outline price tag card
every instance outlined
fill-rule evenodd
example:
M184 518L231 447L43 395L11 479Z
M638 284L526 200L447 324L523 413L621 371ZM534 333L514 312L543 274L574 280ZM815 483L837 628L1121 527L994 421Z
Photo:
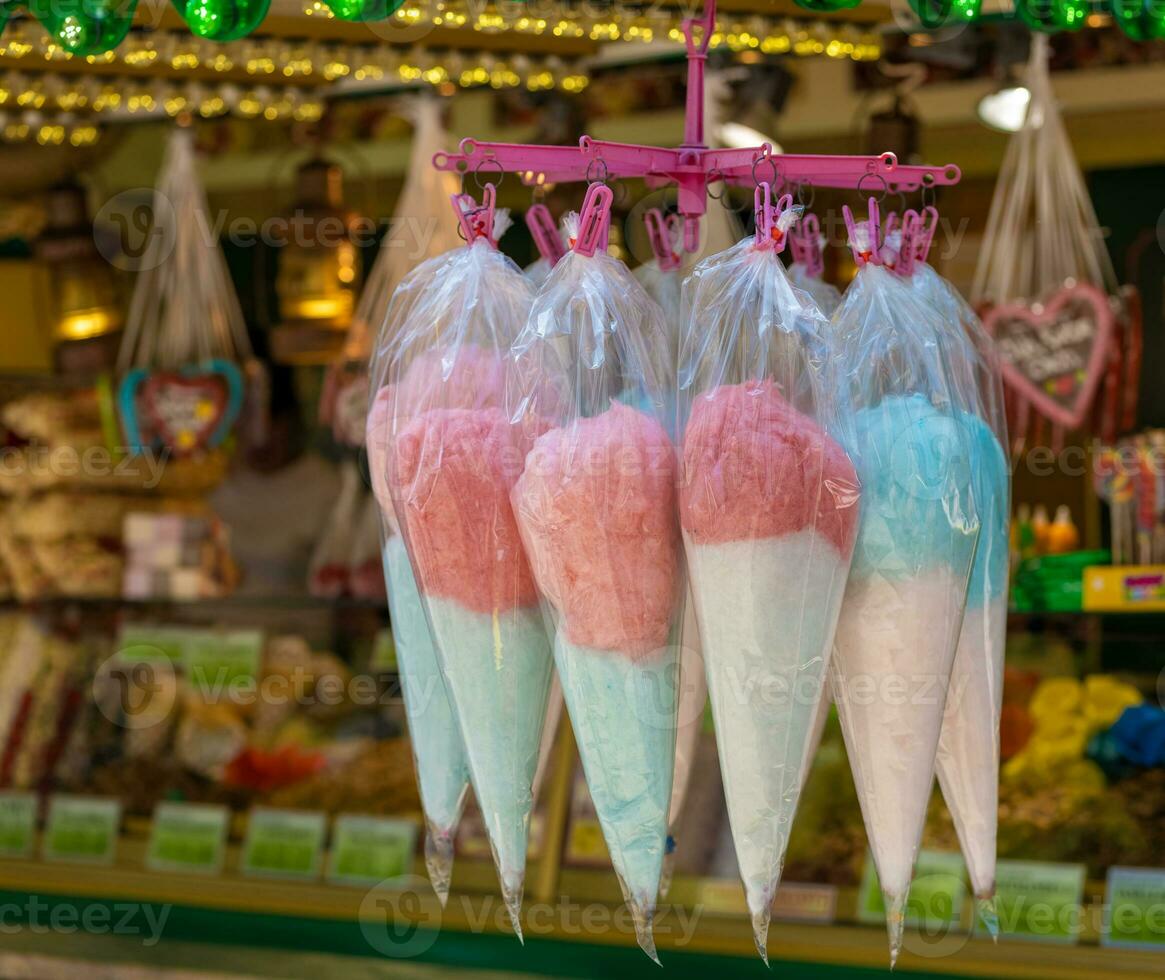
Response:
M255 808L250 811L242 861L242 871L244 875L315 880L320 875L327 823L325 814L316 812Z
M416 844L417 828L414 823L404 820L356 815L339 815L334 823L327 879L331 883L366 886L401 876L410 871Z
M1144 949L1165 952L1165 870L1127 867L1111 867L1108 872L1106 895L1106 921L1101 937L1101 945L1123 948Z
M50 800L43 845L43 858L50 861L111 864L114 859L120 823L121 805L117 799L56 794Z
M929 931L958 925L966 893L963 859L956 853L925 850L919 852L907 902L905 921L908 925L923 926ZM867 854L863 876L858 898L858 919L862 922L876 924L885 922L885 907L883 897L871 856Z
M168 802L158 804L153 815L150 840L145 861L147 868L157 871L217 874L222 870L229 826L230 812L226 806Z
M787 882L781 882L773 902L772 913L773 919L778 921L809 922L823 924L830 924L835 920L837 900L837 887L830 885Z
M33 793L0 791L0 857L15 858L27 858L33 856L37 811L37 799Z
M203 631L189 641L184 648L183 663L188 681L196 690L211 695L211 700L219 700L214 696L228 693L232 685L242 682L251 682L258 676L263 646L263 633L259 630L237 630L233 631Z
M147 662L163 660L176 663L181 661L188 638L192 631L188 629L143 623L126 623L121 626L118 635L118 658L126 663Z
M1082 900L1086 874L1085 865L999 860L996 869L996 902L1001 936L1060 943L1073 944L1078 941L1083 913Z

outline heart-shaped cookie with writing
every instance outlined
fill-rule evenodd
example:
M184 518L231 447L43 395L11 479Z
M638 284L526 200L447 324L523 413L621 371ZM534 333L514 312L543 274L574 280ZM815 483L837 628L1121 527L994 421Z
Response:
M987 310L983 317L983 325L996 341L1005 382L1014 393L1052 422L1067 429L1079 428L1086 420L1107 364L1114 328L1114 315L1107 295L1088 284L1074 284L1061 289L1041 304L1002 304Z
M136 369L128 373L119 387L118 399L123 425L131 449L139 450L148 445L161 444L176 455L188 455L200 449L216 447L224 440L238 417L241 407L243 388L241 372L232 362L215 359L204 365L190 365L178 371L156 371Z

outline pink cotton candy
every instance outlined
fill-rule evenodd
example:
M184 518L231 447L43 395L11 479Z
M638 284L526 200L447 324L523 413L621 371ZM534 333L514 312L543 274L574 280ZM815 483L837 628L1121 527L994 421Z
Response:
M570 643L637 657L667 645L678 584L678 532L675 514L675 453L666 432L652 417L615 402L605 413L550 431L536 440L513 492L514 506L539 586L561 616L560 628Z
M683 444L684 481L680 493L680 516L683 527L696 543L716 543L780 536L813 526L845 555L852 549L858 515L858 479L845 451L812 420L792 407L769 380L722 386L695 399Z
M410 365L399 385L398 430L401 418L429 408L482 408L500 406L505 388L505 361L496 351L467 344L458 348L455 353L449 350L429 350L417 357Z
M487 613L531 605L538 601L533 579L522 548L509 498L530 441L546 427L530 425L524 431L509 424L499 408L441 409L424 412L404 426L396 439L396 470L388 475L394 484L421 592L451 598L474 611Z
M504 360L496 352L472 345L464 345L453 352L430 349L411 362L400 385L385 385L377 392L366 422L366 440L372 489L384 513L395 527L387 481L388 449L392 431L392 412L397 412L397 428L401 430L410 418L427 408L473 408L500 407L504 393L505 375Z

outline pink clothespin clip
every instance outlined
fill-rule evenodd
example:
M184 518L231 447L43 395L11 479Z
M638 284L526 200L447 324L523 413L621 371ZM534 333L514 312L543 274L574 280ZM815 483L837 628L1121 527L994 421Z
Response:
M672 220L672 215L666 221L659 208L651 208L644 213L644 220L651 249L661 271L671 271L680 267L681 257L674 250L673 244L675 240L672 236L677 229L677 222Z
M926 263L927 259L939 221L939 215L937 209L932 205L927 205L922 210L919 220L919 229L916 238L916 262Z
M525 221L541 257L552 267L562 258L566 250L552 215L546 205L538 203L532 205L526 212Z
M609 243L610 211L613 200L613 193L607 185L598 182L590 184L584 197L579 219L577 238L572 247L576 253L589 257L601 248L605 252Z
M921 220L917 212L911 209L903 213L898 252L894 270L900 277L907 277L912 276L917 258L917 244L920 233Z
M879 209L876 199L871 196L868 200L868 221L857 223L850 208L845 204L842 208L851 250L855 262L859 268L867 264L882 265L882 258L879 253L880 221Z
M819 220L815 214L811 213L803 216L794 228L790 230L788 236L794 262L802 266L810 277L821 278L824 273L824 265Z
M792 222L796 220L796 213L792 212L792 195L787 193L779 198L774 206L772 199L772 186L766 181L761 181L756 187L754 194L755 222L755 238L754 247L761 249L771 249L778 253L783 252L786 241L786 234Z
M469 193L452 194L450 199L467 245L472 245L479 239L484 239L495 249L497 244L493 237L493 233L496 197L496 189L492 183L487 183L484 189L482 203L480 207Z

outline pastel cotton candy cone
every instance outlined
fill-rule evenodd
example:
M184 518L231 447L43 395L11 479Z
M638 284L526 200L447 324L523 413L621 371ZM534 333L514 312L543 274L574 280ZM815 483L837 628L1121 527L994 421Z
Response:
M863 490L860 527L837 633L830 678L876 869L885 898L892 963L901 949L904 909L934 778L935 760L968 579L980 524L972 506L968 443L962 420L934 408L926 396L890 396L856 413L853 452Z
M372 484L381 511L384 533L382 555L397 660L422 806L426 819L425 858L430 881L443 905L447 899L452 871L455 837L469 783L468 764L454 711L439 666L437 655L403 539L396 530L387 484L388 417L392 392L386 388L379 392L368 419L366 440Z
M730 824L758 949L765 958L769 912L780 876L845 585L857 524L858 482L846 453L813 421L789 405L770 381L721 386L695 398L684 439L680 511L690 578L700 629Z
M408 421L396 434L396 466L390 469L393 495L466 749L470 775L493 850L504 899L518 934L532 794L551 675L550 651L531 574L521 546L508 497L525 454L522 429L511 425L499 408L431 409Z
M1007 611L1009 479L1003 446L1007 444L1003 393L997 352L975 313L949 282L925 262L916 265L910 281L916 294L941 311L950 328L944 339L947 362L958 372L965 387L978 388L980 421L971 425L973 487L982 526L968 590L967 605L956 655L937 759L938 778L959 837L980 916L993 936L999 929L993 901L998 809L999 737Z
M982 526L972 571L937 755L937 771L942 791L955 823L973 889L988 928L997 927L991 905L995 888L995 873L1000 745L999 726L1002 706L1003 656L1006 634L1008 565L1008 477L1004 453L997 439L982 421L974 417L965 423L971 435L973 486Z
M670 441L660 423L639 411L614 401L606 412L549 431L536 440L513 492L514 508L536 580L556 622L555 659L590 791L614 867L634 916L641 946L655 958L651 927L666 845L674 759L678 656L673 637L682 574L675 514L675 457Z

